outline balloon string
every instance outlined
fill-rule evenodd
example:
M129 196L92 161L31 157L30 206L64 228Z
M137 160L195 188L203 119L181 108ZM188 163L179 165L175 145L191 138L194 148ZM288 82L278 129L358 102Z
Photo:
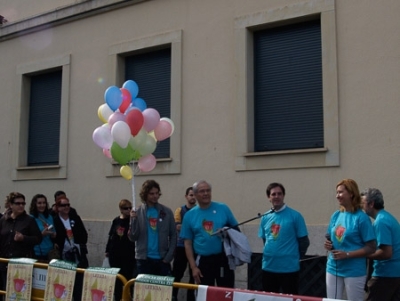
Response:
M136 175L139 170L139 167L134 165L136 164L132 162L131 166L130 166L132 169L132 177L131 181L132 189L132 204L133 208L136 208L136 201L135 184L135 173Z
M131 181L132 193L132 205L134 209L136 208L136 204L135 191L135 172L134 167L133 169L134 164L132 164L132 177Z

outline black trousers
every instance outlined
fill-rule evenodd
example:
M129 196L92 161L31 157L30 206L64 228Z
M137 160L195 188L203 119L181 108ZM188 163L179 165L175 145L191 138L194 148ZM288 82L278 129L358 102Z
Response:
M215 286L215 282L219 287L224 287L233 288L235 283L235 276L234 271L229 268L228 259L224 253L212 255L206 256L200 256L200 259L198 267L200 270L203 276L200 284L203 285Z
M290 294L298 295L299 285L299 272L287 273L277 273L269 272L262 270L262 279L263 291L270 292Z
M186 256L185 249L184 247L176 247L175 251L175 255L173 263L173 269L172 273L175 278L174 282L180 282L188 265L188 261ZM194 301L195 299L194 290L187 290L187 301ZM190 284L194 284L194 280L193 278L192 271L189 266L189 282ZM173 288L173 297L177 298L178 294L178 288Z

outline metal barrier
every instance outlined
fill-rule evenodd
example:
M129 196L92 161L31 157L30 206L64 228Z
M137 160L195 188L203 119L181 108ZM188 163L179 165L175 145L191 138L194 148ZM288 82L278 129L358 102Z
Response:
M38 289L32 288L32 293L31 300L38 301L43 301L44 299L44 290L40 290ZM37 262L33 264L35 268L48 269L49 265L47 264ZM118 279L123 283L123 287L125 287L128 281L127 280L123 275L117 273L116 278ZM125 290L124 288L123 293L123 300L131 300L130 290ZM10 259L0 258L0 262L4 263L8 263ZM84 273L86 269L78 268L77 267L76 272L80 273ZM0 290L0 295L6 295L6 291L2 290Z
M131 279L124 285L123 290L123 297L122 301L131 301L132 299L130 295L130 290L131 286L135 284L136 279ZM184 283L174 282L173 285L174 288L186 289L197 290L199 286L199 285L194 284L190 284Z

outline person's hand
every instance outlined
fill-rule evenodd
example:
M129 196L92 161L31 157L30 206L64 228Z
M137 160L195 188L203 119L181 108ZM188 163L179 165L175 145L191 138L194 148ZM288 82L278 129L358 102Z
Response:
M42 232L42 236L52 235L53 233L56 234L52 231L50 230L47 229L49 228L44 228L44 230Z
M333 242L329 240L325 240L324 246L326 250L331 251L333 247L332 243Z
M130 217L132 218L136 218L137 216L136 210L137 209L133 208L132 209L130 212Z
M24 237L25 236L21 233L17 231L15 232L14 241L23 241Z
M192 273L194 280L196 284L201 284L201 279L203 276L199 268L197 267L196 267L192 269Z
M349 258L347 254L348 254L347 252L340 250L334 250L331 252L334 259L336 260L340 260L347 259Z

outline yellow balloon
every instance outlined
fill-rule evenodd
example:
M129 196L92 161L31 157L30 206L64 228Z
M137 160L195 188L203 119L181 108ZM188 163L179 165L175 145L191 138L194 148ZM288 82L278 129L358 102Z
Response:
M120 172L121 176L127 180L128 180L132 179L133 175L132 170L129 166L125 165L120 168Z
M103 104L99 106L98 111L97 113L99 118L103 123L107 123L109 118L113 112L109 107L107 104Z

